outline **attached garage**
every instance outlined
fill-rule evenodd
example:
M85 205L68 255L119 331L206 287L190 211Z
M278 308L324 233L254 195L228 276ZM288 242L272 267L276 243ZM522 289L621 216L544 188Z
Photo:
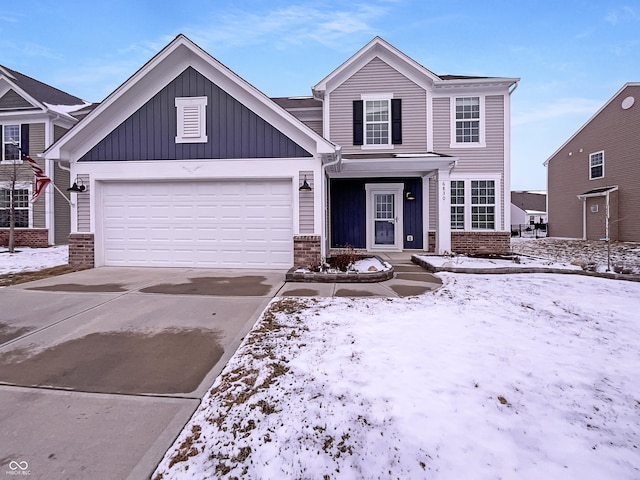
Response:
M240 268L290 268L293 264L292 184L289 180L238 180L149 182L102 182L102 241L105 266L142 266Z

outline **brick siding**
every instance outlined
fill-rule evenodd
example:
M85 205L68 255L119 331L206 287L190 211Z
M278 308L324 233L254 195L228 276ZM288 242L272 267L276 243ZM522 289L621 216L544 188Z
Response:
M452 252L460 254L504 254L510 252L510 232L451 232Z
M310 235L306 236L294 236L294 265L298 267L310 267L319 265L321 261L321 243L320 236Z
M89 233L73 233L69 235L69 265L85 266L90 268L94 267L95 262L94 247L94 235Z
M14 230L14 236L15 246L31 247L36 248L45 248L49 246L48 237L48 229L25 229L21 228ZM8 246L9 236L9 228L4 228L0 230L0 246Z

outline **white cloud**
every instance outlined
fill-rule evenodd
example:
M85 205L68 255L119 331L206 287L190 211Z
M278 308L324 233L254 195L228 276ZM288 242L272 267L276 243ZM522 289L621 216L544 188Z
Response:
M555 101L537 104L528 108L521 108L513 113L512 118L512 125L516 126L562 118L577 115L594 114L602 105L602 101L583 98L562 98Z
M268 42L281 49L311 41L333 48L343 47L347 39L354 34L362 34L375 35L374 21L384 18L390 7L375 5L356 4L333 10L320 8L304 4L297 4L264 12L245 11L237 8L216 18L215 23L185 29L185 33L198 43L208 46L215 46L218 50L222 47L234 47L258 44ZM354 48L349 44L348 49ZM358 38L357 43L362 43Z
M624 6L614 10L609 11L605 17L605 20L613 25L628 22L640 21L640 9L630 6Z

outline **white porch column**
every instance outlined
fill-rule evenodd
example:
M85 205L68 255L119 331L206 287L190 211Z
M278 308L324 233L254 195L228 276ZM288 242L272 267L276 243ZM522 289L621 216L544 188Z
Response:
M451 252L451 216L450 183L450 173L448 168L444 169L438 169L437 180L437 209L436 238L435 253L438 255L443 255Z

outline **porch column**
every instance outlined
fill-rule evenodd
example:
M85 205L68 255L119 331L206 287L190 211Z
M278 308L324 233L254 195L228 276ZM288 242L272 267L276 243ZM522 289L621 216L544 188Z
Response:
M435 253L438 255L443 255L451 253L451 214L450 191L450 173L448 168L446 169L438 169L437 180L437 209L436 238Z

